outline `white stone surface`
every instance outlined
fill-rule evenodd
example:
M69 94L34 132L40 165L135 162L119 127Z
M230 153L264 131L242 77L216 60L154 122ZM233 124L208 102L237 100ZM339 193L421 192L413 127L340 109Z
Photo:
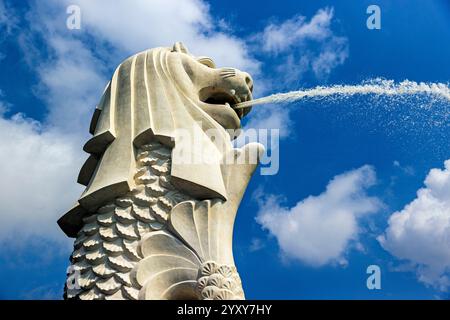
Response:
M71 259L72 269L68 276L75 282L66 288L66 298L100 299L244 299L240 278L234 264L232 249L233 227L237 210L249 180L263 151L261 144L251 143L240 149L234 149L230 140L237 136L241 119L250 109L233 110L232 106L239 102L251 100L252 80L248 74L233 68L216 68L211 58L191 56L182 43L176 43L173 48L156 48L139 53L127 59L117 68L94 113L90 129L93 136L83 147L90 156L81 170L78 181L87 186L76 205L57 221L66 234L76 238Z

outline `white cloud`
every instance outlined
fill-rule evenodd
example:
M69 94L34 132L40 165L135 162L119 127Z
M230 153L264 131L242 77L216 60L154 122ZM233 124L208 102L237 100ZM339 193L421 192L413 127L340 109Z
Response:
M289 54L284 60L281 64L276 67L277 74L283 76L283 84L294 84L298 85L303 79L303 75L311 69L311 60L308 55L304 55L294 56L294 54Z
M113 4L106 0L91 1L87 0L50 0L45 3L37 4L33 10L38 11L41 19L44 12L47 16L46 27L54 33L63 34L67 37L81 35L91 35L97 42L97 48L103 46L114 51L109 53L115 56L116 63L127 56L146 49L159 46L170 46L177 41L183 41L190 51L198 55L209 55L214 58L218 65L226 65L244 69L252 73L258 72L258 62L251 57L244 41L220 29L223 24L220 20L216 22L210 14L208 5L204 1L196 0L136 0L131 3L125 0L117 0ZM62 23L54 20L55 12L64 19L65 7L76 4L81 8L81 31L67 31Z
M6 59L7 54L5 51L5 46L1 46L2 43L6 38L12 34L12 32L16 27L17 20L10 8L6 6L4 1L0 0L0 63L5 57Z
M331 8L325 8L320 10L308 21L305 16L298 15L280 23L271 23L266 27L262 33L258 34L255 38L264 52L280 56L284 56L284 61L277 69L280 75L282 75L285 83L291 83L298 82L307 71L311 70L317 79L324 80L338 66L343 64L348 57L349 53L348 46L348 39L345 37L336 36L331 27L335 11Z
M321 266L332 263L346 264L345 254L352 243L357 244L358 236L360 229L359 222L362 217L379 210L382 204L376 197L369 197L365 191L376 183L376 176L373 168L367 165L360 168L335 176L329 183L323 193L317 196L310 196L297 203L293 208L281 207L279 197L273 196L267 196L259 199L260 207L256 221L275 236L284 255L289 258L296 259L313 266Z
M10 34L12 30L16 27L17 19L12 13L12 10L8 7L6 6L4 1L0 0L0 29L2 32L2 36L1 34L0 39L5 34Z
M0 100L0 117L4 115L9 109L9 104L7 102ZM3 96L3 94L1 90L0 91L0 98L4 97Z
M278 53L288 51L293 45L297 46L308 40L322 41L329 37L332 33L330 29L331 21L333 17L333 10L328 8L324 9L320 9L307 23L305 16L298 15L279 24L271 23L266 27L260 36L263 44L263 50L267 52Z
M17 114L10 119L0 118L0 138L2 142L0 146L0 190L1 211L0 220L0 241L12 237L17 239L28 240L30 235L38 235L55 240L61 240L62 235L57 229L56 221L81 192L81 188L75 184L78 169L82 163L82 159L78 150L79 146L75 144L71 137L64 136L53 129L42 128L38 122L25 118L21 114Z
M53 49L57 59L45 62L36 70L40 78L39 89L39 94L46 103L49 111L46 121L66 132L83 136L88 134L87 130L94 109L107 82L107 78L103 73L103 65L88 48L83 45L81 41L57 37L49 39L49 43Z
M425 180L425 187L418 190L416 198L401 210L392 214L388 222L388 226L384 234L377 238L384 248L397 258L405 260L415 267L419 281L439 288L446 291L450 285L449 271L450 267L450 160L446 160L444 169L431 169Z
M264 87L257 92L265 94L270 90L287 90L299 87L305 74L310 73L318 80L326 80L334 69L345 62L348 57L348 40L344 37L336 36L331 27L335 11L331 8L319 9L309 21L306 17L299 15L279 23L271 23L265 27L264 31L251 37L253 41L254 50L262 51L263 53L277 55L278 64L273 71L273 75L270 80L266 78L258 83ZM280 139L295 136L294 123L290 117L290 109L285 106L267 106L257 107L259 111L248 114L249 120L245 127L246 129L251 128L280 129Z
M245 69L251 72L257 72L257 62L251 58L243 41L229 34L216 30L221 21L216 22L210 14L208 5L204 2L199 0L136 0L132 2L125 0L116 0L112 6L109 0L99 0L95 1L85 0L72 1L66 0L66 4L79 4L82 14L82 29L93 34L98 38L108 41L117 48L123 49L127 53L133 53L157 46L170 46L177 41L183 41L194 54L203 55L209 55L215 59L219 65L226 65Z
M413 167L409 165L405 166L401 165L399 161L398 160L394 160L393 162L393 166L399 169L405 174L411 176L413 176L415 173L415 171Z
M290 116L290 110L284 106L278 105L268 105L264 106L256 106L253 108L258 109L249 119L249 120L243 129L280 129L280 138L286 138L291 136L292 130L294 124Z
M39 2L32 5L29 17L29 31L21 26L20 33L16 33L18 43L22 46L24 57L40 79L36 89L39 95L46 104L48 113L45 120L41 122L28 118L23 114L17 114L9 118L5 117L4 112L0 114L0 164L0 174L2 178L0 182L2 210L0 228L0 241L9 241L10 237L15 237L15 245L23 249L23 245L39 238L49 240L56 244L67 244L66 238L56 223L57 219L73 205L83 190L76 182L78 172L86 156L82 150L83 141L87 138L90 117L106 80L102 75L102 65L97 63L91 51L79 40L70 37L64 37L57 29L54 17L42 8L43 2ZM36 45L36 38L48 46L49 52L40 44ZM44 251L40 244L40 251ZM8 107L8 103L2 102Z
M251 243L249 247L249 251L251 252L255 252L261 250L263 247L264 249L265 244L262 239L256 238L252 238Z
M349 56L348 49L347 39L343 37L332 37L329 41L325 42L322 50L317 57L313 58L311 63L313 71L317 78L322 79L327 77L337 66L342 65Z

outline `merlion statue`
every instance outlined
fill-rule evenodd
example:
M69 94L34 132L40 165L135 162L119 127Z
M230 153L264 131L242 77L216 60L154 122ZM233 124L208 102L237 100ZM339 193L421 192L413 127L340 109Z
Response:
M239 134L240 120L250 109L233 109L234 104L252 99L253 84L250 75L233 68L216 68L213 61L206 57L193 57L181 43L176 43L173 48L157 48L138 53L120 64L106 88L92 118L90 131L93 136L83 148L90 155L80 171L78 182L87 186L75 206L59 219L58 224L67 235L75 239L68 276L72 280L66 284L65 299L244 299L242 284L234 263L232 249L233 228L236 212L250 178L264 150L260 144L250 143L239 149L233 148L232 140Z

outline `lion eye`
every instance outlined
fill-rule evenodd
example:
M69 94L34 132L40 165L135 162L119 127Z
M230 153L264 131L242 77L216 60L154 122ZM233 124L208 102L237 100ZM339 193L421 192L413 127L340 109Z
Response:
M216 68L214 61L211 58L207 57L200 57L196 60L200 63L210 68Z

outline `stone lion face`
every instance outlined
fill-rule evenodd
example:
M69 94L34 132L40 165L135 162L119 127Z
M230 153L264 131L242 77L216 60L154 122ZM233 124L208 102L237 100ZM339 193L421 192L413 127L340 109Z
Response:
M241 127L240 120L249 112L251 108L235 109L233 108L237 103L252 100L253 80L249 74L235 68L216 68L212 59L205 57L196 58L186 53L181 53L178 55L185 73L188 77L184 79L182 85L186 87L184 92L190 92L190 99L224 128L230 130L235 130ZM179 79L184 78L180 76Z

